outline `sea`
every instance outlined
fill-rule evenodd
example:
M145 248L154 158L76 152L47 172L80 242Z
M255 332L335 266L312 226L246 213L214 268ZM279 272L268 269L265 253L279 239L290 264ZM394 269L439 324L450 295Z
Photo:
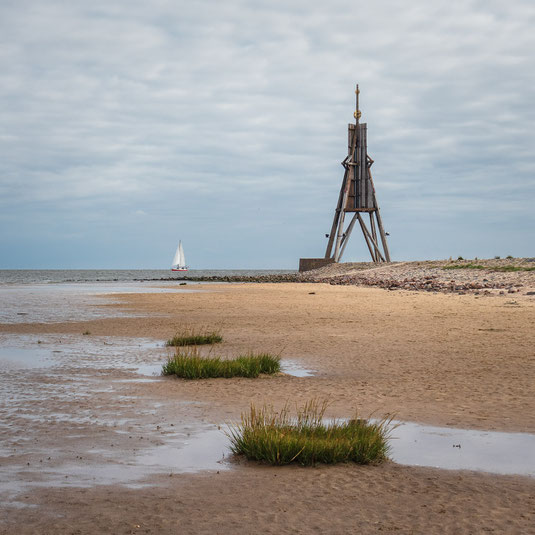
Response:
M173 272L169 270L117 270L105 269L83 270L64 270L60 269L48 270L0 270L0 285L9 284L36 284L71 283L125 282L171 282L188 280L188 276L194 279L201 278L235 276L256 276L295 273L295 270L199 270L192 269L185 272Z
M173 272L169 270L61 270L0 270L0 323L47 323L69 321L81 321L113 316L133 314L95 305L110 304L114 302L112 294L131 293L193 292L199 283L198 279L213 277L240 276L254 276L295 273L291 270L190 270L186 272ZM188 277L195 279L191 282Z

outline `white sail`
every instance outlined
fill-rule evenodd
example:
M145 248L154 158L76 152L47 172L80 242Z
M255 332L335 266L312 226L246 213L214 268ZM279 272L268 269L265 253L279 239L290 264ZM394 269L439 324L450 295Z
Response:
M180 240L174 256L172 263L172 270L185 270L187 269L186 265L184 252L183 247Z
M185 258L183 247L181 241L179 241L179 247L178 245L179 255L179 266L184 268L186 267L186 263Z

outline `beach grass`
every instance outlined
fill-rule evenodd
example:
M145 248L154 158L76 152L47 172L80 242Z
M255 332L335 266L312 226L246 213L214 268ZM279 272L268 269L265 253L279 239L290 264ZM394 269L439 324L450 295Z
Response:
M172 347L205 345L219 343L223 341L223 337L218 329L209 329L203 328L199 329L194 327L184 327L181 331L176 333L173 337L166 342L166 346Z
M177 350L174 356L170 357L167 363L163 365L162 375L174 375L187 379L223 378L240 377L255 378L262 374L273 374L280 371L280 357L265 353L255 354L251 353L231 359L224 359L220 357L202 357L195 348L188 350Z
M325 421L324 414L328 404L313 399L297 410L296 416L292 416L287 403L279 413L265 405L259 409L252 404L249 413L242 413L240 424L228 428L227 435L230 440L232 452L238 455L244 455L247 459L260 461L274 465L284 465L292 463L308 466L320 463L330 464L337 463L377 464L387 459L389 449L388 441L391 424L391 419L384 419L375 423L356 417L350 420L341 420Z
M444 266L443 269L446 270L467 269L489 269L489 268L479 264L474 264L471 263L467 264L459 264Z
M467 264L458 264L446 266L443 267L444 270L470 269L486 270L496 272L510 272L531 271L535 271L535 267L519 266L510 265L502 266L485 266L478 264L474 264L471 263Z
M535 271L535 267L518 266L514 266L511 265L507 266L500 266L492 269L493 271L506 272L528 271Z

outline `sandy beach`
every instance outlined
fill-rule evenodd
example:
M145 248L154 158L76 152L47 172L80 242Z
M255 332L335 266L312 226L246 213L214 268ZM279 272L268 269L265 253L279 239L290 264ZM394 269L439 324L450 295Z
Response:
M220 425L237 420L250 403L299 404L312 398L329 399L329 416L352 417L356 408L362 416L392 414L399 420L456 428L508 432L535 433L535 297L519 292L490 295L411 291L322 283L214 284L191 287L195 292L114 295L116 303L95 306L136 315L59 323L0 324L0 336L37 336L46 341L85 336L84 342L140 337L163 342L184 325L219 327L225 339L216 352L230 356L248 350L273 352L314 373L306 378L287 375L249 379L187 381L165 378L148 381L114 383L113 391L95 391L78 402L79 411L112 411L143 426L144 440L154 442L171 425ZM383 533L535 533L535 477L397 465L391 461L379 466L269 467L228 458L223 468L190 474L150 474L139 488L116 484L39 488L28 487L13 506L5 505L0 533ZM72 457L82 457L98 439L99 428L80 425L75 439L71 427L34 421L31 432L39 434L41 451L61 450L68 441ZM27 448L23 457L19 450L3 457L3 467L29 459L24 478L39 480L44 461ZM132 424L130 433L116 434L113 445L116 456L132 448L132 435L141 442ZM124 369L93 370L92 380L115 381L125 377ZM109 442L106 429L102 429L102 440Z

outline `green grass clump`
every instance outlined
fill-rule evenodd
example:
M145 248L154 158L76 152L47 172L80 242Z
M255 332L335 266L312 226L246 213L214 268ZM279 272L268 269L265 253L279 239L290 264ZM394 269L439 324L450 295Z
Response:
M219 357L203 357L199 355L197 350L187 352L179 351L163 365L162 375L175 375L182 378L189 379L245 377L254 378L262 374L273 374L280 371L280 357L265 353L257 354L249 354L230 359L223 359Z
M508 266L500 266L492 268L492 271L507 272L529 271L535 271L535 267L517 266L510 265Z
M454 265L444 266L443 269L445 270L466 269L489 269L482 265L469 263L470 264L462 264L458 265L458 264Z
M165 343L168 346L188 346L212 344L222 342L223 338L219 330L202 330L198 331L194 328L185 328L180 332L179 332Z
M494 272L508 272L531 271L535 271L535 267L517 266L510 265L502 266L485 266L478 264L471 264L465 264L445 266L443 268L444 270L467 269L473 269L486 270Z
M351 462L362 464L375 464L387 459L389 448L387 441L389 437L391 418L374 423L358 418L347 421L332 421L326 424L323 417L328 403L321 404L313 400L297 411L297 417L291 417L287 404L280 412L276 412L270 407L257 408L251 404L250 414L242 414L241 424L229 427L228 433L233 453L243 455L248 459L261 461L276 465L295 463L308 466L318 463L331 463Z

